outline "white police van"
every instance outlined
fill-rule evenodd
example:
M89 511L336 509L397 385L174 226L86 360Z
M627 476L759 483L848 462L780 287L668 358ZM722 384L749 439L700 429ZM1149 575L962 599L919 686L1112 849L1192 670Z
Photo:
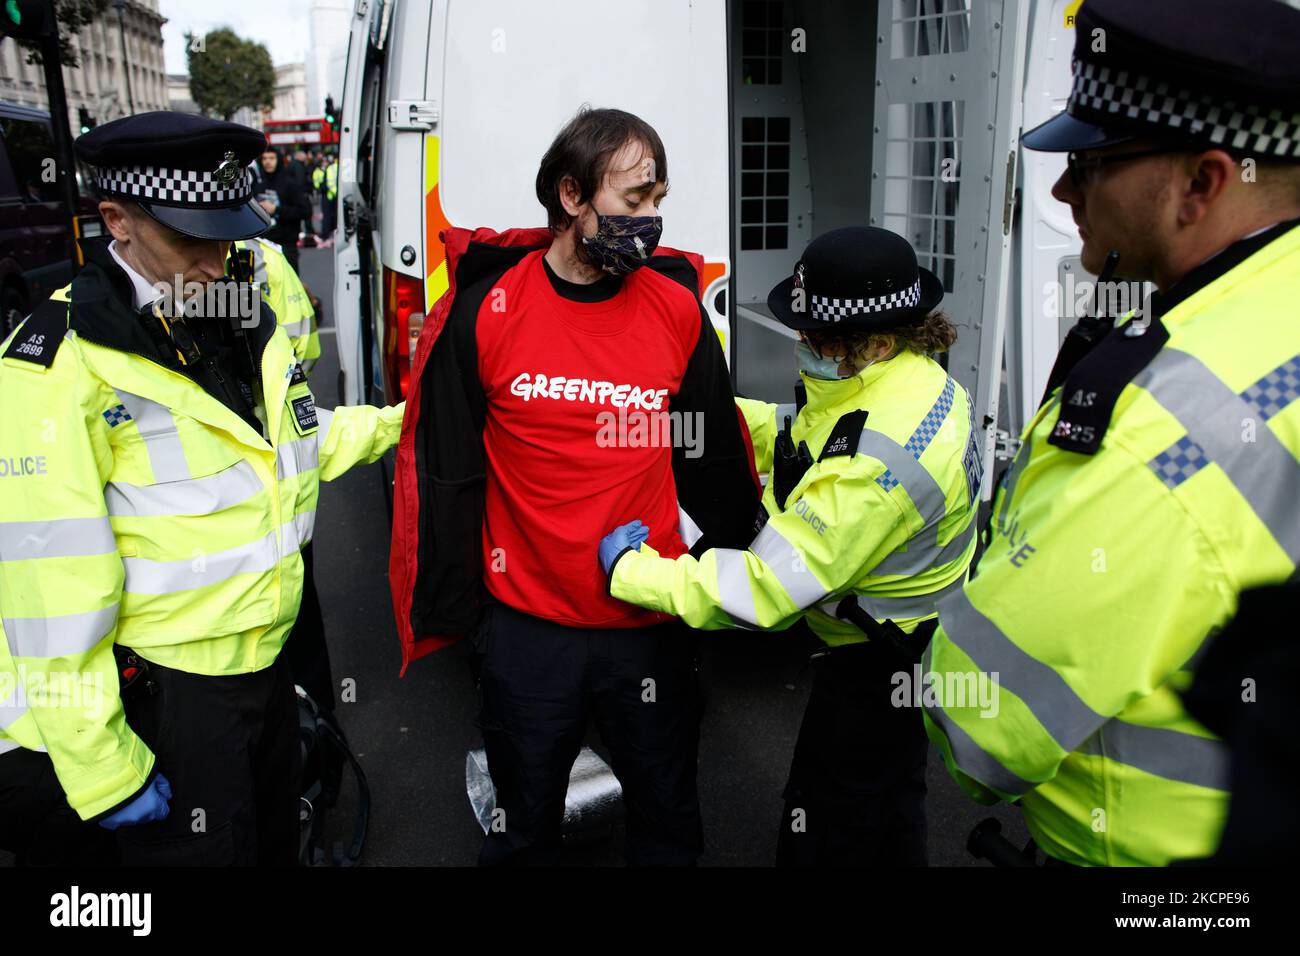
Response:
M1062 107L1069 90L1073 0L566 0L355 0L343 98L335 302L341 363L340 400L349 403L402 397L423 316L448 287L440 231L448 226L504 228L545 224L533 190L538 161L554 136L583 103L629 109L658 129L667 150L672 195L664 202L664 244L701 253L707 262L705 304L724 341L739 393L789 402L795 380L791 335L768 314L766 296L814 235L852 224L877 224L906 236L948 289L943 307L960 332L946 367L974 396L989 476L999 435L1017 435L1041 395L1059 343L1073 321L1047 287L1079 272L1079 241L1068 208L1049 197L1065 157L1021 151L1018 136Z

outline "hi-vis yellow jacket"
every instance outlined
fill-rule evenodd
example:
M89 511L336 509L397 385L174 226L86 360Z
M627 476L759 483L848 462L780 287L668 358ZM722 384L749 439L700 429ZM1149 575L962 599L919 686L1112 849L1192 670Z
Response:
M1032 422L996 501L992 540L965 592L946 600L923 666L944 688L961 686L963 675L991 675L997 682L996 707L947 692L925 702L927 729L956 780L977 800L1018 800L1035 841L1054 857L1082 865L1162 865L1176 859L1206 857L1216 850L1230 797L1226 748L1185 710L1178 692L1190 683L1201 648L1233 615L1242 590L1291 578L1300 559L1300 270L1300 229L1293 225L1232 246L1185 278L1155 310L1163 319L1142 336L1113 331L1085 361L1105 374L1147 339L1153 352L1143 368L1118 383L1118 398L1099 426L1082 423L1100 400L1081 364ZM1263 693L1292 694L1295 688L1267 687L1268 674L1246 675ZM1092 455L1058 445L1099 442Z
M397 441L404 407L317 409L287 338L264 308L256 331L261 348L258 412L269 440L180 371L165 367L131 346L141 320L122 300L130 291L101 256L16 331L0 360L0 618L0 754L17 746L48 751L71 806L86 820L112 810L140 789L152 770L153 755L124 721L112 648L115 641L160 664L198 674L225 675L257 671L274 662L297 614L302 586L301 547L312 535L319 483L380 455Z
M980 476L967 393L928 357L905 351L889 361L873 364L852 378L833 382L803 376L809 400L791 424L794 443L806 442L816 462L789 493L783 510L775 498L774 481L768 480L762 502L769 519L747 550L709 549L698 560L686 554L674 560L661 558L647 546L623 553L612 569L610 592L619 599L676 615L696 628L749 627L780 630L806 613L811 629L830 645L866 640L860 629L834 616L839 600L850 593L875 620L892 620L907 633L935 615L938 598L963 584L975 546L974 523ZM795 408L740 399L761 473L770 470L778 427ZM820 456L840 416L865 409L869 414L853 455Z
M320 348L316 315L302 282L285 257L279 245L264 238L236 241L236 247L247 249L253 253L254 281L260 285L264 299L272 309L278 322L290 339L295 355L308 375L320 354Z
M338 162L336 159L327 167L325 175L326 191L325 197L327 201L333 202L336 198L337 194L338 172Z

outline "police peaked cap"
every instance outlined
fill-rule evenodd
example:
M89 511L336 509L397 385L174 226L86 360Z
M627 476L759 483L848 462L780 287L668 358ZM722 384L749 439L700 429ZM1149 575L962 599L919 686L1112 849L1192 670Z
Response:
M260 235L272 222L253 197L253 179L249 165L267 148L265 134L245 126L186 113L154 111L121 118L97 127L77 138L74 144L77 156L92 167L95 185L102 194L133 200L153 219L181 233L199 238L227 240L244 239Z
M1300 10L1276 0L1085 0L1076 17L1072 88L1065 111L1023 135L1025 148L1046 151L1087 150L1146 136L1186 140L1189 147L1226 148L1263 159L1300 161Z

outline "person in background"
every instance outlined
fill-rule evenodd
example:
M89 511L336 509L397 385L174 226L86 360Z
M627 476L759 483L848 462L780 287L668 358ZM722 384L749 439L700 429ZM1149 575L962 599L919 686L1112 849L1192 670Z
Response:
M298 241L303 221L311 216L312 208L303 179L286 164L278 150L269 147L261 154L260 161L262 174L258 198L263 209L274 218L274 223L264 236L279 245L295 272L299 272Z
M338 157L330 155L325 158L326 164L324 171L321 198L322 215L321 246L332 246L334 241L333 234L336 227L339 166Z
M300 182L310 210L303 220L300 244L305 247L314 247L316 243L314 224L314 208L311 165L309 152L300 146L295 152L289 165L291 170Z

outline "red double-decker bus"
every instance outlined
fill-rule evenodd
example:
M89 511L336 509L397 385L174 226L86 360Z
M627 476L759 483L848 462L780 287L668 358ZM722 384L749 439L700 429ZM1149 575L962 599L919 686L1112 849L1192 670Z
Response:
M338 133L323 116L299 119L268 120L264 122L264 131L271 146L285 147L294 146L322 147L327 146L337 146L339 139Z

